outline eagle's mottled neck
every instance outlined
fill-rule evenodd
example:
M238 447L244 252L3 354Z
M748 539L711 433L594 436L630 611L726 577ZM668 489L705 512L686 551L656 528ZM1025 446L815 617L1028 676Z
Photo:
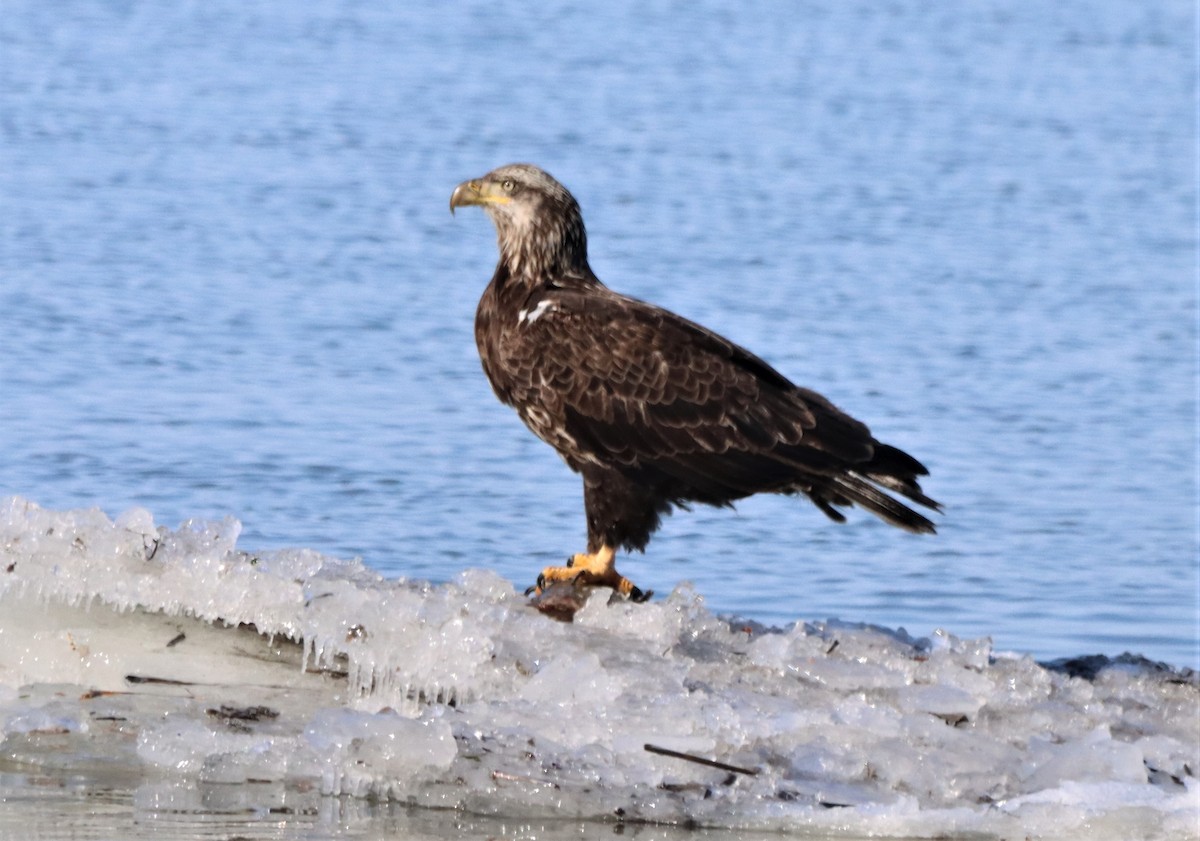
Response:
M581 214L573 199L549 199L533 213L519 215L498 226L498 241L502 264L506 265L511 277L541 283L567 276L585 278L594 277L588 265L586 232Z

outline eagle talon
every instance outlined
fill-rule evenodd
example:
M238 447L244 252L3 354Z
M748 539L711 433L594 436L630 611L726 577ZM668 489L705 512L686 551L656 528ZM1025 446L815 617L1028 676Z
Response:
M524 590L525 597L541 595L544 591L546 587L546 580L544 574L539 574L534 585L529 587Z
M633 586L628 595L629 600L634 603L646 603L653 595L653 590L644 591L636 586Z

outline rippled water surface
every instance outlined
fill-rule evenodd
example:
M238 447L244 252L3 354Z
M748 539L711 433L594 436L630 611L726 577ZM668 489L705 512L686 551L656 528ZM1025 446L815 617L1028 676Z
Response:
M493 398L476 361L471 318L495 259L493 231L482 214L446 212L453 185L511 160L534 160L565 181L583 204L595 270L613 287L665 304L747 345L799 382L821 391L932 468L928 491L947 505L937 538L905 536L860 514L840 528L795 499L752 499L734 513L704 510L676 516L623 571L661 593L690 578L712 607L772 622L831 617L981 637L1044 657L1130 650L1183 665L1197 663L1195 21L1190 2L1025 4L796 3L748 12L721 4L509 7L503 4L33 2L8 0L0 24L0 442L0 494L19 494L49 508L147 506L161 523L232 513L246 524L246 547L302 546L363 560L388 574L444 580L467 566L489 566L524 587L542 566L583 546L580 483Z

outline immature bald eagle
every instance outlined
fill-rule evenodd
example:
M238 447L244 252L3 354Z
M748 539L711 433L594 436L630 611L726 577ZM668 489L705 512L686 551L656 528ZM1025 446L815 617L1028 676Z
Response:
M449 207L481 205L497 228L500 260L476 310L475 334L484 370L500 400L513 407L532 432L555 448L572 470L582 474L588 538L587 553L573 555L566 566L544 568L533 591L566 579L609 586L639 601L646 595L615 570L616 549L643 550L665 513L693 502L722 506L759 492L803 494L835 522L846 519L834 506L857 504L891 524L918 533L934 533L933 523L880 490L887 489L937 511L939 504L923 494L916 478L928 472L914 457L874 439L867 427L815 392L797 386L753 354L701 326L651 304L616 293L602 284L588 265L585 228L577 202L563 186L536 166L515 163L456 186Z

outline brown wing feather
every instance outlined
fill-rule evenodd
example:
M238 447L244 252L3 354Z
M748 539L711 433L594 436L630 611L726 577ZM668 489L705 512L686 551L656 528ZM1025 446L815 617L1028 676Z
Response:
M819 395L797 389L764 361L708 330L662 309L606 291L602 293L549 293L544 315L510 332L507 362L523 371L524 393L515 404L534 403L561 423L574 448L552 441L569 460L593 460L662 473L709 490L704 496L724 495L727 500L763 490L780 490L796 484L798 476L808 470L820 475L871 459L873 442L866 427L843 413Z

